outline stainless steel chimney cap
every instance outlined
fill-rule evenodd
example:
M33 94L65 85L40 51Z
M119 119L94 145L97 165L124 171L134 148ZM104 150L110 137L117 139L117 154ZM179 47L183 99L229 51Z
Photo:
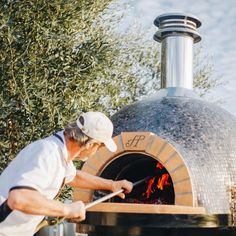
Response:
M201 21L195 16L191 14L175 13L165 13L167 14L163 14L159 16L154 20L154 24L158 27L159 27L161 22L166 20L175 19L183 19L192 21L196 23L196 28L199 28L201 25Z
M201 22L198 18L193 15L189 14L177 13L167 13L169 14L164 14L157 17L154 21L155 27L156 25L159 29L154 36L154 40L160 42L165 38L169 36L176 36L181 35L179 36L184 36L184 35L192 37L195 43L199 42L201 39L201 35L200 37L199 33L195 30L201 26Z

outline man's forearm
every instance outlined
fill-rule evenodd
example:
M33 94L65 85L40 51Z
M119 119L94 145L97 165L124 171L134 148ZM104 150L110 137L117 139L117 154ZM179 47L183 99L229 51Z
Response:
M92 175L83 171L78 170L77 173L77 174L73 181L69 183L70 186L80 188L98 190L98 189L103 190L112 190L114 181L112 180L105 179L97 176Z
M58 201L48 199L43 196L37 191L25 189L20 190L12 190L9 194L7 203L9 207L13 210L17 210L27 214L36 215L50 216L55 217L61 216L67 218L76 218L79 220L85 220L85 206L82 201L78 201L68 204L64 204Z
M39 192L33 190L23 189L21 190L12 190L9 195L8 200L8 206L13 210L18 210L27 214L37 215L52 216L63 216L67 214L67 210L66 205L60 202L54 200L50 200L41 195Z

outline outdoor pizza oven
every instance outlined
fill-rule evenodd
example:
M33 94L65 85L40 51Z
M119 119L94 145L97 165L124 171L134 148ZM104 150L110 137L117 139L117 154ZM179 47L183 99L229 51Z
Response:
M148 177L143 183L139 185L123 200L117 197L88 209L86 221L78 224L77 232L93 235L158 235L166 235L170 233L174 235L185 235L191 231L191 235L199 235L199 229L205 229L201 233L208 235L214 229L221 229L216 235L226 235L224 230L228 230L227 235L235 234L234 228L235 218L234 213L236 194L236 119L229 113L217 106L207 102L197 96L193 91L192 52L193 44L202 40L196 30L201 24L197 18L191 15L177 14L167 14L157 17L154 23L159 29L153 38L162 44L162 74L161 83L162 89L153 96L125 107L112 117L114 125L114 139L118 147L117 153L111 153L105 147L100 150L83 165L83 170L95 175L116 180L127 179L133 182ZM105 192L75 189L74 200L82 200L86 202L90 202L104 196Z

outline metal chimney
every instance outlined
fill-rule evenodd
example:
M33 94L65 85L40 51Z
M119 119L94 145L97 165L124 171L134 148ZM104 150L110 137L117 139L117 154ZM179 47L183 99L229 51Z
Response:
M201 22L195 16L178 13L171 13L165 14L159 16L155 19L154 23L159 29L154 36L154 38L156 41L161 43L161 88L178 87L189 89L193 89L193 43L200 42L201 38L196 29L201 26Z

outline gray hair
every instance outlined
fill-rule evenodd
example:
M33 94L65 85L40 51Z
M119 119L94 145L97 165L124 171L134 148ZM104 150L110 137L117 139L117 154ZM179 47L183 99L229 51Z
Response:
M81 144L81 145L85 145L89 142L93 142L95 140L89 137L81 131L81 129L77 126L76 122L71 122L73 123L69 123L64 129L65 134L70 138L68 139L71 139Z

